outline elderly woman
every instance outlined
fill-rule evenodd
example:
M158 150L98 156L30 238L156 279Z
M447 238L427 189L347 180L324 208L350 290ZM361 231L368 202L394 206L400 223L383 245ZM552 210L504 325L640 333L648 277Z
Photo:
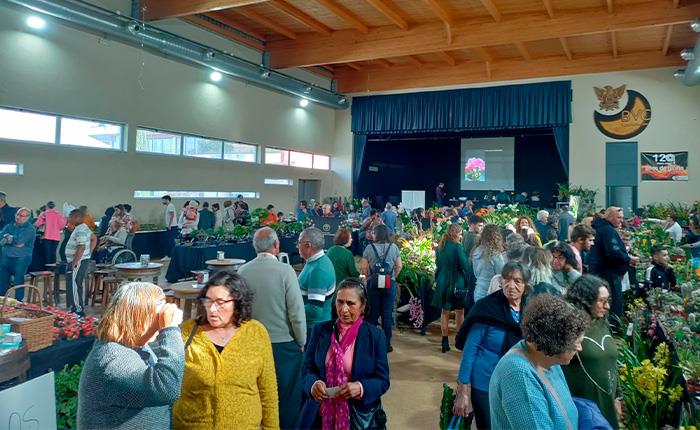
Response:
M610 306L610 295L607 283L600 278L590 275L583 275L574 282L567 292L566 299L575 306L588 314L591 319L591 323L586 331L582 344L582 349L571 362L568 366L562 368L572 395L588 399L596 403L603 415L614 429L620 428L618 422L622 412L621 403L619 399L618 371L616 363L618 355L618 349L612 337L610 326L607 317Z
M570 245L561 241L551 242L546 248L552 255L552 260L551 264L553 276L553 284L559 288L562 293L573 284L573 282L581 276L581 273L576 270L577 263L575 254Z
M459 224L451 224L448 228L440 243L437 254L436 265L437 269L435 274L436 288L431 305L442 309L440 324L442 337L442 353L450 351L449 340L449 322L450 314L454 310L456 314L455 321L457 327L461 326L464 316L465 301L467 292L467 277L468 263L467 256L462 245L463 229Z
M588 315L559 297L546 294L542 294L529 301L522 316L521 325L524 340L517 343L498 363L493 371L489 385L489 397L491 424L494 429L532 429L543 430L578 429L578 414L560 366L567 365L581 348L583 337L588 325Z
M125 228L123 223L120 219L115 219L110 226L111 233L102 237L99 241L98 245L94 251L92 257L97 263L104 263L111 252L118 248L124 247L129 234Z
M477 302L470 311L464 324L460 329L459 340L463 347L463 353L459 371L457 394L454 409L455 415L466 416L473 411L478 429L490 429L489 386L492 372L503 355L522 338L520 323L523 300L529 279L529 272L525 265L517 261L511 261L505 265L501 273L502 281L502 289Z
M159 287L149 283L134 282L123 285L114 293L98 327L95 343L85 362L79 383L78 396L77 427L81 429L170 429L170 406L179 398L184 366L183 344L178 327L182 320L182 312L174 305L165 303L165 296Z
M252 293L242 278L232 272L220 271L213 276L200 292L198 315L196 319L185 322L181 329L182 338L185 342L185 355L186 363L181 396L173 407L173 429L279 429L277 384L271 342L267 332L261 323L251 319L252 305Z
M334 246L328 249L326 254L333 264L335 271L336 279L336 283L340 283L345 279L349 277L358 277L359 273L356 266L354 257L349 248L352 244L352 236L349 230L341 227L337 232L333 240Z
M366 289L358 278L348 278L338 286L335 302L338 320L316 324L305 350L305 356L302 368L303 388L308 398L302 410L300 428L346 429L386 429L386 417L381 404L381 396L389 390L390 382L385 335L376 326L363 320L367 305Z
M476 281L474 296L474 302L486 297L491 279L502 270L505 263L505 250L500 229L496 224L488 224L484 228L474 247L471 260Z

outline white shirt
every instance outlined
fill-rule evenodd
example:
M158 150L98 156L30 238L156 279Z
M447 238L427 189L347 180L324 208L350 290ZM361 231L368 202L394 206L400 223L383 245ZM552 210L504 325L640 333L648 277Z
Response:
M82 223L74 229L66 245L65 252L68 262L72 261L75 256L77 248L81 245L85 247L80 261L90 259L90 246L92 233L86 224Z
M675 223L667 229L666 228L665 232L669 233L670 237L675 241L678 243L681 241L682 237L682 230L680 226L677 222L673 222Z
M165 213L165 223L166 227L173 227L177 225L178 219L177 221L176 209L174 205L175 204L170 203L166 206ZM172 221L170 221L170 214L172 214Z

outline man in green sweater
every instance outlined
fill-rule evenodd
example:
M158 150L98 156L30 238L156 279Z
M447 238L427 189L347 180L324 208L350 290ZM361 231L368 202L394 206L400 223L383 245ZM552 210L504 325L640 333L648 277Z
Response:
M304 230L300 235L297 245L300 255L307 262L299 276L299 283L304 301L307 329L307 340L309 339L313 328L315 324L331 320L331 312L336 284L335 271L332 263L323 250L324 244L324 237L322 231L312 226Z

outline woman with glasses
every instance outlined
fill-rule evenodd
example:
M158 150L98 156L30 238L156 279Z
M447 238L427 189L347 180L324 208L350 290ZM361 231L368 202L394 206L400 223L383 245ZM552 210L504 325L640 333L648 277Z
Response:
M112 297L97 328L96 340L85 362L79 382L78 395L77 427L81 429L169 429L171 425L170 406L179 398L184 366L183 344L178 326L182 321L182 313L174 304L165 304L165 296L159 287L151 283L133 282L121 286Z
M618 429L622 411L619 394L618 373L616 362L618 355L618 350L612 336L607 316L610 309L610 294L607 283L598 277L590 275L583 275L573 283L567 292L566 299L575 306L590 315L591 321L583 339L582 348L568 366L562 368L572 395L588 399L596 403L603 415L614 429Z
M551 264L553 276L553 283L563 294L582 274L576 270L577 262L574 252L569 244L561 241L557 241L549 244L546 248L552 253L552 259Z
M520 261L511 261L506 264L501 273L501 289L474 304L457 336L457 349L464 349L457 380L458 386L454 409L455 415L467 416L473 411L478 429L490 429L489 386L492 372L503 355L514 345L522 339L520 324L521 312L524 306L524 297L529 279L529 269Z
M202 429L279 429L277 384L270 338L263 325L257 321L251 319L252 305L252 293L243 279L233 272L219 271L211 278L200 292L197 319L185 322L181 329L182 338L185 342L185 355L186 363L181 396L173 407L173 428L193 430Z

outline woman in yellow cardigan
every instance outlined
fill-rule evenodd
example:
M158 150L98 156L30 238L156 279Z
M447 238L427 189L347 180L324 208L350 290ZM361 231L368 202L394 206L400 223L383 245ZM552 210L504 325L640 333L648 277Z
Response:
M252 295L244 280L234 273L222 271L212 277L199 294L200 307L197 318L186 322L182 325L181 333L186 346L185 357L186 363L180 399L173 405L173 428L186 430L232 429L249 430L266 429L279 429L278 394L273 355L269 335L261 323L251 319Z

